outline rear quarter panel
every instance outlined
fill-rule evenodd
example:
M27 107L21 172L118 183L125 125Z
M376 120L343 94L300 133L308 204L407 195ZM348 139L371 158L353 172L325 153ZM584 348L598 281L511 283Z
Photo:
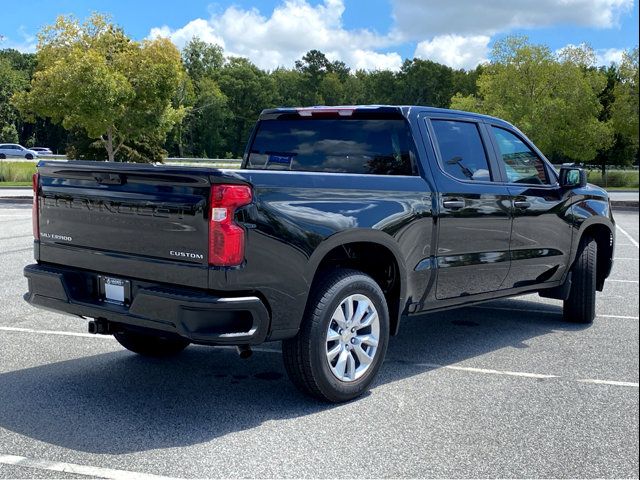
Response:
M303 314L307 298L318 264L331 249L346 243L368 241L386 246L394 255L403 272L406 299L425 289L427 277L414 278L411 273L419 262L430 255L433 223L431 213L432 195L425 181L420 176L388 176L252 170L240 170L233 173L253 185L255 204L246 208L242 213L247 227L246 264L238 269L221 272L211 271L210 287L219 290L245 288L263 293L272 309L272 331L290 332L297 329Z

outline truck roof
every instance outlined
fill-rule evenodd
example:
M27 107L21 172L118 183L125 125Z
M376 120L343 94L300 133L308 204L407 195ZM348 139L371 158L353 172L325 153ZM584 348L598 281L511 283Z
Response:
M351 105L329 106L317 105L319 106L301 107L282 107L266 109L261 112L260 119L272 118L276 115L281 114L292 114L297 113L302 116L310 116L315 112L324 112L337 113L341 115L347 116L355 110L368 111L379 113L399 114L407 118L410 114L423 113L457 115L471 118L484 119L511 127L512 125L505 121L499 118L472 112L450 109L422 106L400 105Z

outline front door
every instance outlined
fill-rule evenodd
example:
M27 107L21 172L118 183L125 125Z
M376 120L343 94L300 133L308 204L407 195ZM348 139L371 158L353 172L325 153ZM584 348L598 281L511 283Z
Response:
M571 219L566 217L563 203L568 201L567 194L558 186L556 175L526 138L518 132L494 125L486 127L491 133L497 156L498 162L513 199L514 215L511 239L511 268L504 287L513 288L553 281L562 278L569 260L572 238Z
M509 245L511 230L511 196L507 186L496 182L494 159L488 153L487 147L491 148L484 125L476 121L452 117L448 118L431 118L429 131L435 140L433 143L438 161L433 169L439 192L438 234L436 264L437 268L436 299L445 299L491 292L501 289L509 271Z

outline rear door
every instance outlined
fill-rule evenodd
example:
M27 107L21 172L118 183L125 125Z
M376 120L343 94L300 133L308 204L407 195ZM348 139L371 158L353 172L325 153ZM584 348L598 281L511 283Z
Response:
M433 117L428 120L428 127L437 158L437 164L432 168L438 187L438 234L436 256L437 272L436 299L445 299L485 293L501 289L509 270L509 244L512 218L510 193L508 187L497 182L502 179L490 151L491 145L484 123L472 118L453 116L449 117Z
M511 269L505 283L505 287L510 288L520 287L561 279L569 260L572 238L571 218L566 218L564 205L568 200L567 194L558 184L556 175L542 155L528 139L518 131L503 126L488 124L498 163L505 181L504 183L513 197L514 213L511 241Z

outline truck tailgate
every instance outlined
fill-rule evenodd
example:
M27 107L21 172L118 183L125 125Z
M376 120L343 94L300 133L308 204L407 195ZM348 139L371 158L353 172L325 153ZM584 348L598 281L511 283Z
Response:
M208 228L208 207L212 169L207 169L128 164L109 164L93 162L44 162L39 165L40 184L39 201L40 261L55 263L61 262L87 269L87 259L107 258L113 261L136 258L145 263L162 263L207 268ZM159 280L152 269L138 268L137 277ZM206 287L206 271L197 285ZM171 269L164 269L165 275L170 273Z

